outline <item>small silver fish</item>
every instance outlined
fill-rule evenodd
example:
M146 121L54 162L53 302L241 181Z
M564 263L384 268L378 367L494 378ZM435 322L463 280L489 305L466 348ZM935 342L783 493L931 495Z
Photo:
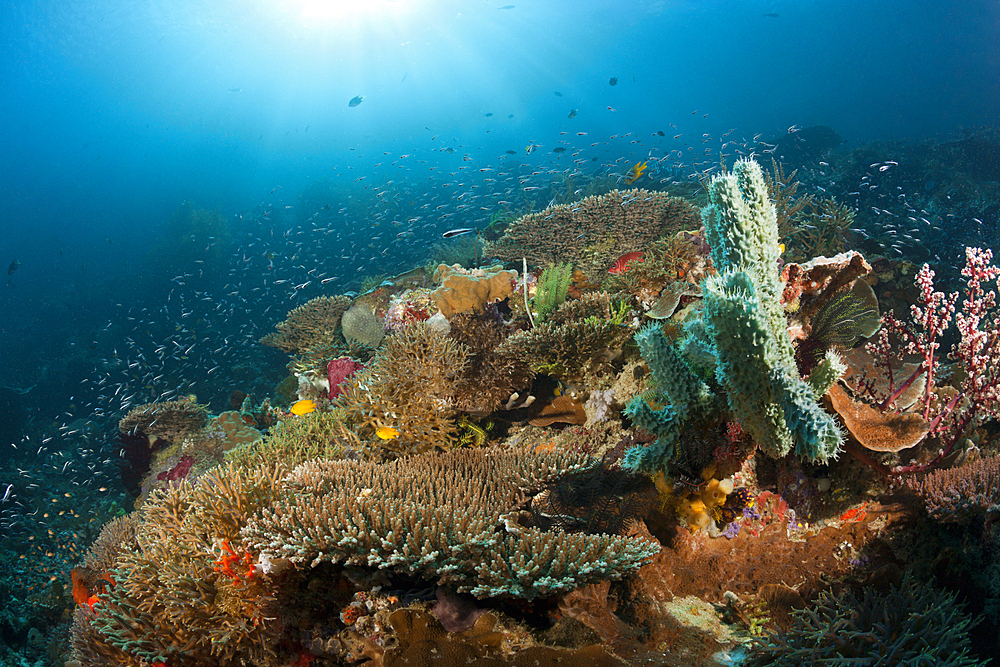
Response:
M474 228L457 228L455 229L449 230L443 233L441 238L453 238L478 231Z

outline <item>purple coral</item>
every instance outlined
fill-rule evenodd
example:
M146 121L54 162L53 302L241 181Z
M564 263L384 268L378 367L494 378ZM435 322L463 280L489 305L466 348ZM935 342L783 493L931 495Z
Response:
M344 381L363 367L363 364L359 363L348 357L335 358L328 363L329 397L331 399L338 397L342 392L340 386Z

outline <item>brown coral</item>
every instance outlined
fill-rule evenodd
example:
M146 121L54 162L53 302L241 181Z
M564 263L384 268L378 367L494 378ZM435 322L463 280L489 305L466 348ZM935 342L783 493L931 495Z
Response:
M119 423L119 431L123 434L133 434L141 433L146 435L151 444L159 439L175 444L185 437L203 429L208 421L208 414L206 406L185 400L171 401L145 404L132 409Z
M336 356L347 349L339 331L343 314L351 305L351 299L344 295L316 297L289 312L286 319L276 325L277 331L261 338L260 343L280 349L294 356L292 364L296 370L313 370L327 360Z
M291 354L302 354L317 348L329 347L337 341L336 331L340 326L341 317L351 304L351 299L346 295L316 297L289 312L286 319L276 325L277 331L263 337L260 342L266 345L280 349Z
M253 469L229 465L213 469L196 482L154 493L144 509L136 535L136 549L122 550L115 558L115 584L103 592L92 610L82 604L75 612L72 639L74 657L82 666L127 665L132 667L159 662L188 667L218 667L244 664L273 654L272 644L281 630L270 605L278 590L273 579L254 570L255 557L240 543L238 533L249 514L273 501L275 487L285 468L271 463ZM89 558L107 565L109 560L96 551Z
M461 667L467 665L482 667L556 667L560 665L586 665L590 667L622 667L627 664L603 646L592 645L574 649L534 646L519 649L507 646L511 632L499 624L499 618L493 613L483 614L471 629L458 633L449 633L428 613L420 609L406 608L394 611L388 618L393 641L377 644L365 638L355 637L364 647L355 654L355 658L370 658L362 667L417 667L435 665L442 667Z
M520 392L530 388L535 373L525 361L514 356L497 354L496 348L512 333L495 312L479 313L461 313L452 318L449 336L470 349L471 357L457 384L455 405L458 410L480 416L489 414L498 409L515 391Z
M609 370L611 360L617 357L621 348L631 337L634 332L631 326L624 321L624 307L619 304L613 306L610 295L605 292L587 293L580 299L565 302L551 314L547 321L529 330L515 333L504 341L497 349L498 353L523 360L535 371L591 386L599 386L602 382L597 378Z
M318 458L340 458L360 445L359 437L343 423L343 413L335 410L330 412L315 411L306 415L286 417L270 430L265 438L250 445L227 450L226 459L239 462L244 465L253 465L270 460L280 460L292 466L307 460Z
M645 541L609 535L570 534L518 525L516 518L519 498L549 480L591 464L590 458L580 454L462 449L440 454L429 453L381 464L357 461L312 461L301 465L282 482L281 499L252 519L242 533L244 543L270 557L315 565L327 561L393 570L451 586L479 597L534 597L568 591L591 581L618 577L636 567L659 548Z
M386 450L398 453L417 452L452 446L456 432L453 418L459 381L468 363L470 349L423 322L417 322L404 327L387 339L371 363L342 384L342 393L333 403L343 410L346 421L357 425L361 434L371 437L382 427L394 428L398 435L377 441Z
M136 511L125 516L113 519L103 526L97 538L86 554L84 562L85 567L97 572L107 572L114 568L119 558L126 552L138 548L137 533L140 523L140 516Z
M450 320L456 314L466 312L482 312L484 306L504 299L512 293L517 276L516 271L507 271L497 267L467 270L460 267L440 264L434 274L434 281L441 285L431 293L431 297L443 315Z
M527 260L538 267L568 261L591 279L604 278L607 270L619 256L629 252L643 250L655 239L685 229L696 229L700 226L698 211L685 200L662 193L638 189L625 191L615 190L603 195L591 196L575 203L553 205L539 212L528 214L512 222L499 240L486 244L484 254L504 261Z
M930 515L936 519L953 521L967 519L975 515L1000 509L1000 456L992 456L979 459L956 468L940 470L936 470L920 478L907 480L907 484L922 498Z

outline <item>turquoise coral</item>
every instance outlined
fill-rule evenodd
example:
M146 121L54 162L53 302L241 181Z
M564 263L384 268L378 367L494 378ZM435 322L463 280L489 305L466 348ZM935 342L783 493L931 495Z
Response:
M689 418L708 416L719 403L707 384L692 371L682 356L664 335L659 324L646 326L636 334L635 339L652 372L656 384L655 397L664 399L665 406L657 411L650 406L650 396L638 396L628 403L625 413L639 427L657 436L657 441L648 447L634 447L627 452L625 464L630 469L654 474L663 469L668 461L673 458L684 426Z
M673 456L687 420L709 416L716 402L706 382L694 371L712 373L724 391L731 412L765 452L776 459L792 451L810 460L823 462L837 455L843 436L834 419L816 402L843 369L836 357L828 358L808 382L799 377L780 299L783 285L778 271L779 246L775 212L760 169L755 162L743 160L735 165L732 173L716 177L709 186L710 205L702 212L717 274L704 280L703 322L688 327L688 339L680 344L681 353L655 328L646 328L635 337L668 404L655 411L643 396L632 401L625 412L639 426L659 437L653 446L631 448L624 463L633 469L652 473L663 468Z
M818 405L813 388L799 377L780 301L782 285L778 271L779 244L775 210L769 199L761 168L754 161L740 160L731 173L715 177L709 187L710 205L702 212L717 274L705 280L704 314L707 334L712 341L717 362L714 375L726 392L731 411L766 453L777 458L792 451L810 460L823 462L837 455L843 436L834 419Z

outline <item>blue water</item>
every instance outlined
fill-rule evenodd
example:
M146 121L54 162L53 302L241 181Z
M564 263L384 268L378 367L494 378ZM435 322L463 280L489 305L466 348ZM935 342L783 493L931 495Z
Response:
M0 6L0 147L0 260L12 268L0 290L0 444L7 483L23 494L26 481L14 468L50 469L78 481L111 474L116 447L107 437L129 406L192 392L216 411L228 408L229 391L239 389L263 398L285 374L286 357L257 343L289 309L315 296L357 288L365 275L400 272L426 261L445 229L484 225L492 212L544 207L563 178L620 177L636 161L654 159L646 187L661 189L717 167L721 155L763 154L774 141L800 128L829 124L845 139L844 150L877 140L946 140L962 128L988 125L1000 117L1000 4L991 1L917 2L911 0L722 2L514 0L317 2L257 0L188 2L49 0ZM178 232L169 222L196 208L217 213L216 226ZM95 430L85 448L79 440L81 423Z

